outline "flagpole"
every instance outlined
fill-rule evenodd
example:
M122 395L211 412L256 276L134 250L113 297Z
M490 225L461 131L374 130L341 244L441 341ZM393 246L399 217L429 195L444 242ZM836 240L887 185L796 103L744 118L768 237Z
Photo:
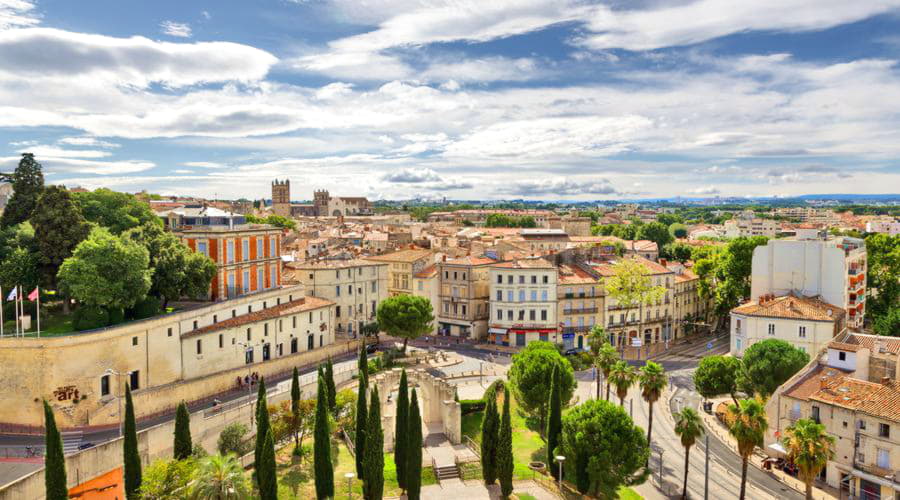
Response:
M2 286L0 286L0 338L4 337L3 336L3 326L4 322L3 317L3 299Z
M18 285L14 286L15 295L13 296L14 306L14 317L16 330L15 331L15 336L18 337L20 332L19 324L18 301Z
M36 312L37 318L37 337L40 338L40 295L39 286L37 286L35 290L37 291L37 298L36 296L37 302L36 301L37 306Z
M22 288L19 284L16 298L18 302L18 312L17 316L19 317L20 323L20 336L24 338L25 332L25 327L22 316L23 316L22 301L21 303Z

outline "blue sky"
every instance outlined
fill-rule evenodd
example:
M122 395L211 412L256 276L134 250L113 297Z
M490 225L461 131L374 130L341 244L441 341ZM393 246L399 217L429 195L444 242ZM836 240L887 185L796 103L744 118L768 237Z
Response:
M789 0L746 2L727 0L552 1L330 0L163 1L149 2L41 0L0 0L0 169L11 170L21 152L32 151L44 165L48 183L231 198L268 198L272 178L291 178L294 200L309 198L314 189L386 199L427 198L489 199L510 198L591 200L669 196L779 196L816 193L900 193L900 0Z

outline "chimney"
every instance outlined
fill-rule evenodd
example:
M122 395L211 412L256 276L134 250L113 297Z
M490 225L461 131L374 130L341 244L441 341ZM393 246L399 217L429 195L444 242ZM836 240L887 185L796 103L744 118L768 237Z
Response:
M667 267L667 261L665 258L661 258L660 260L659 258L659 262L663 267Z
M882 378L881 376L881 384L883 385L887 385L889 384L891 379L887 376L883 376Z
M825 389L827 386L827 377L824 377L824 376L820 378L820 389Z
M447 258L446 254L442 256L442 262L446 262L447 260Z

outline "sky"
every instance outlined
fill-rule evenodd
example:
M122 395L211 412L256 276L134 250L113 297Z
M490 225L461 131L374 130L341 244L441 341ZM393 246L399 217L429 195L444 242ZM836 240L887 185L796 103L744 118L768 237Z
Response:
M0 171L12 171L22 152L34 152L50 184L223 198L269 198L272 179L290 179L293 200L311 199L314 189L328 189L332 195L392 199L465 199L600 200L653 197L742 197L837 193L900 193L900 0L607 0L246 0L240 1L0 0Z

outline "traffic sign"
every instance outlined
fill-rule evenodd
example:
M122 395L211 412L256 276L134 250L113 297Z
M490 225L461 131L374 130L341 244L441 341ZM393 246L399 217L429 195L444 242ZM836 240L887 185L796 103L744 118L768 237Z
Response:
M711 350L713 348L713 344L712 342L708 342L706 346L707 350Z

